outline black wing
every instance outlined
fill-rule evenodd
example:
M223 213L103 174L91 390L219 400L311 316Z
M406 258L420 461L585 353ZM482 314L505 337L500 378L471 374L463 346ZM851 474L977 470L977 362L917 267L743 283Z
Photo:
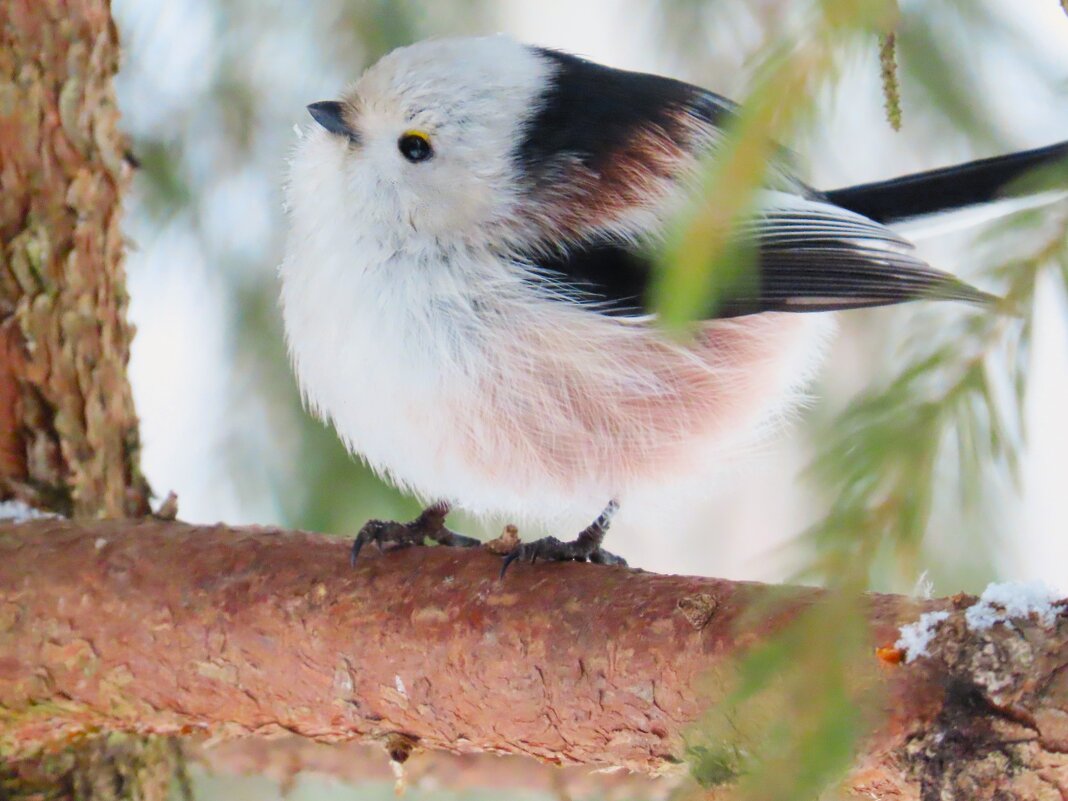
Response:
M596 304L611 314L630 315L649 313L654 256L633 242L655 242L659 232L640 227L659 224L655 215L640 216L679 188L679 182L697 166L697 157L715 145L736 108L729 100L691 85L663 77L613 69L554 51L535 50L551 68L547 88L533 108L513 157L526 190L525 224L539 232L525 252L516 253L549 291ZM728 316L771 311L823 311L892 304L924 297L982 302L991 298L916 258L909 244L883 225L836 205L789 175L781 152L763 196L762 210L736 233L752 255L753 269L708 311L710 316Z
M890 230L860 216L826 204L805 201L803 209L769 209L738 231L752 258L749 270L712 302L709 317L727 317L771 311L802 312L843 310L895 304L918 299L954 300L981 303L996 300L951 275L935 269L914 254L909 244ZM572 296L614 315L632 316L650 313L655 254L628 243L605 238L576 246L555 256L528 258L538 269L539 279L556 291L570 290Z

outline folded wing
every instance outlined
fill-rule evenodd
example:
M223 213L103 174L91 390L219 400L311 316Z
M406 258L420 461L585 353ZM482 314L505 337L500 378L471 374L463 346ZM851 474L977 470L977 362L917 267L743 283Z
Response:
M512 254L546 291L597 306L612 314L639 315L651 312L651 288L663 222L693 188L702 157L719 147L737 109L728 99L688 84L661 77L612 69L555 51L535 50L550 72L546 90L533 107L514 157L525 196L518 239L530 249ZM709 302L708 317L731 316L772 311L802 312L836 310L893 304L922 298L983 302L992 298L920 260L908 242L883 225L814 190L792 176L787 152L776 150L761 197L760 211L732 234L749 258L732 270L728 289ZM831 194L860 204L871 192L863 188ZM886 187L877 185L879 200L885 202Z
M766 208L734 232L748 257L720 295L710 300L708 317L726 317L772 311L793 312L833 311L895 304L920 299L950 300L984 304L996 299L929 265L915 254L911 245L893 231L862 216L827 203L778 192L769 192ZM549 256L529 258L544 286L617 315L639 315L651 313L651 289L657 256L655 247L604 236Z

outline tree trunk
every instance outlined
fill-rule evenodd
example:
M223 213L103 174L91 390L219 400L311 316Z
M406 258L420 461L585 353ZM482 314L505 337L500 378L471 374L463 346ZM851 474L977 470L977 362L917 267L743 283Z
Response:
M139 472L137 420L126 373L132 331L127 321L120 201L129 181L125 139L120 135L112 79L119 63L119 48L107 0L8 0L0 6L0 196L0 321L3 327L3 366L0 370L0 399L4 400L0 429L0 496L19 498L35 506L78 518L142 515L148 510L148 489Z
M139 471L137 421L126 373L132 329L127 322L120 205L130 174L112 83L121 55L107 0L3 0L0 4L0 500L14 499L76 519L135 517L148 511L149 490ZM2 797L93 798L164 798L171 781L176 751L171 743L100 738L50 759L9 764L0 772Z
M204 528L163 521L77 523L41 521L0 528L0 609L4 611L0 704L9 711L4 748L13 751L93 729L198 733L213 738L290 733L325 742L373 740L406 755L411 747L462 754L486 752L526 755L554 764L623 767L649 775L678 772L694 725L727 685L733 659L824 597L823 591L671 576L579 564L518 565L501 582L499 558L479 549L415 548L383 554L368 553L351 569L345 543L317 535L261 529ZM886 646L849 678L879 697L878 724L862 743L851 787L865 798L1038 799L1068 788L1068 619L1061 606L1050 606L1048 620L1020 619L979 631L965 622L971 597L924 601L873 594L862 601L873 644ZM901 626L930 611L945 611L925 656L905 664L893 647Z

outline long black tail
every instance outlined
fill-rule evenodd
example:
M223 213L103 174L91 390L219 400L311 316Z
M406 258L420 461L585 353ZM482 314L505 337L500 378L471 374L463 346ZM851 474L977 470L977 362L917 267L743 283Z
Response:
M883 181L828 191L824 196L831 202L883 224L979 204L1002 198L1060 187L1068 188L1068 172L1056 176L1053 185L1028 186L1020 191L1014 191L1013 182L1031 170L1064 161L1068 167L1068 141L1050 146L971 162Z

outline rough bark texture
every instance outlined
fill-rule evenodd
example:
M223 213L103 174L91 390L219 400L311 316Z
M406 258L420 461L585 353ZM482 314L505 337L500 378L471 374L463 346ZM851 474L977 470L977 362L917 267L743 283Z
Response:
M0 5L0 500L16 498L32 506L83 519L140 515L148 510L149 490L139 471L137 420L125 372L132 332L125 319L126 301L120 202L130 176L111 82L119 63L119 47L107 0L1 0ZM129 737L98 739L44 761L0 764L0 797L103 799L165 798L176 759L174 744Z
M14 751L98 729L231 736L288 732L325 742L396 738L433 750L522 754L558 764L616 765L652 775L677 770L687 729L715 697L717 668L820 597L815 589L788 590L778 610L738 623L782 588L574 564L522 565L501 583L498 558L482 551L416 548L382 555L370 552L351 570L344 543L311 534L257 529L202 528L162 522L80 524L45 521L0 528L0 701L5 717L3 748ZM1057 799L1068 783L1068 622L1062 614L1053 629L1025 620L975 633L962 622L970 597L923 602L876 594L865 601L874 643L894 643L900 625L933 608L951 611L926 657L906 666L873 656L871 679L884 702L884 723L866 743L852 782L856 792L880 798Z
M147 512L148 490L139 473L137 420L125 372L132 332L125 318L126 302L120 200L128 182L125 140L117 130L118 113L111 82L119 61L119 48L107 0L4 0L0 10L0 357L0 498L13 497L75 517L123 517Z

